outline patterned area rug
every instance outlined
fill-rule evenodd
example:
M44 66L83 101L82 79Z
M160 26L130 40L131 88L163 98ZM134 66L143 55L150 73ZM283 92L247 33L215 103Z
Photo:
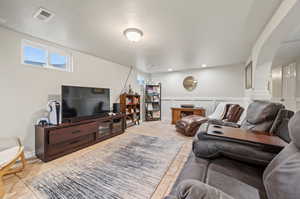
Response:
M56 169L49 171L43 173L26 181L26 182L37 195L39 198L48 199L146 199L151 197L171 163L182 146L183 142L174 139L154 137L134 134L128 134L121 139L117 139L113 143L96 149L83 155L83 156L62 165Z

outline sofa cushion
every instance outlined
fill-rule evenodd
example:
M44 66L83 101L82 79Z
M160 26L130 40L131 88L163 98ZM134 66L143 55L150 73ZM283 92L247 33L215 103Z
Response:
M241 107L237 104L234 104L230 105L230 106L226 114L226 115L223 120L227 122L237 122L239 119L241 114L242 114L241 110L243 110L242 107Z
M234 198L243 199L267 199L263 184L262 179L263 167L254 166L250 166L237 161L232 160L224 158L220 158L212 161L209 165L206 179L206 183L212 186L221 190Z
M177 190L175 195L173 196L169 196L164 199L233 199L232 197L225 193L209 185L199 181L195 180L185 180L180 183Z
M178 184L183 181L188 179L192 179L204 182L206 175L207 169L209 162L208 160L200 158L196 158L192 151L191 152L185 164L172 188L171 193L172 194L174 195L176 191Z
M289 134L293 143L300 149L300 110L299 113L298 111L290 121L288 125L289 130Z
M212 136L200 131L194 138L193 145L193 151L196 156L200 158L217 159L215 158L225 157L223 156L233 159L241 161L252 164L267 166L270 162L279 152L277 148L266 146L265 145L235 140L216 136ZM200 129L205 128L204 126Z
M276 116L279 110L283 107L281 104L275 103L271 103L267 101L258 101L249 105L247 112L247 121L252 124L257 124L270 120L275 119Z
M256 131L269 132L278 113L280 109L284 108L283 104L269 102L267 101L256 101L252 103L248 106L247 113L245 120L241 123L241 128L249 130Z
M270 134L275 135L276 135L288 143L289 143L291 139L290 138L289 133L288 124L291 118L293 117L294 113L295 112L285 109L281 109L278 114L276 118L270 131Z
M289 123L289 131L291 139L291 143L281 151L279 155L275 157L265 170L263 177L265 187L269 199L298 199L300 195L300 191L299 187L300 181L300 112L297 112L294 116Z

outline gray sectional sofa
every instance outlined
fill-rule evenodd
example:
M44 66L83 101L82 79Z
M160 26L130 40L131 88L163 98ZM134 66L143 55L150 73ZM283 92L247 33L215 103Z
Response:
M282 118L275 117L281 123L268 126L275 128L274 133L282 136L291 142L282 150L269 148L259 145L249 145L241 143L231 143L215 140L204 140L202 129L200 129L194 139L193 151L190 155L171 192L167 199L225 199L229 198L242 199L300 199L300 172L300 112L296 113L294 117L289 121L289 131L287 127L288 118L291 116L290 112L283 112L279 114ZM235 153L239 155L231 155ZM225 143L227 146L222 145Z

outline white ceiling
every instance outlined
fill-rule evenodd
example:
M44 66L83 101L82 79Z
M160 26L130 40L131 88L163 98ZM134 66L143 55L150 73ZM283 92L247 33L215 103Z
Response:
M290 34L286 35L286 39L282 42L280 47L277 51L275 56L273 60L273 67L276 67L283 64L286 64L293 61L299 60L300 56L300 23L299 21L299 25L292 30L291 29Z
M133 65L145 71L153 72L166 71L169 67L176 70L199 67L203 64L210 66L220 66L246 62L252 47L258 36L279 5L282 0L190 0L186 1L182 0L90 0L86 1L80 0L0 0L0 17L7 21L2 25L21 32L75 49L124 65ZM127 27L135 27L141 29L144 33L143 39L138 43L131 43L125 39L122 33ZM41 6L55 13L55 17L50 22L46 23L36 20L32 16Z
M300 57L300 39L299 41L290 43L284 43L277 52L274 60L276 61L281 60L285 60L283 61L295 59Z

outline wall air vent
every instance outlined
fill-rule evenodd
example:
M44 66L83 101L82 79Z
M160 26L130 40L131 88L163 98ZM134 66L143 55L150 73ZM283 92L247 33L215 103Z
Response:
M54 17L54 13L50 12L50 11L43 8L41 8L34 14L34 18L38 19L42 21L47 22L52 18Z

